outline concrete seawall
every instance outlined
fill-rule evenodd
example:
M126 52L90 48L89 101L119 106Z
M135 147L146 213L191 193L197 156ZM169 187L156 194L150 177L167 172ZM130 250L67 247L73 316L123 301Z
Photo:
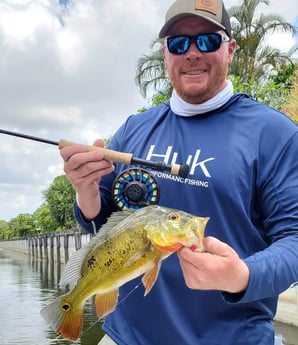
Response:
M60 263L65 264L73 253L89 242L93 235L87 234L82 234L78 232L74 232L72 233L63 233L47 235L43 235L34 237L29 237L24 239L4 241L0 241L0 248L1 248L32 256L37 259L49 260Z
M298 284L294 287L290 288L281 294L279 297L278 307L276 316L275 320L298 327Z
M78 232L72 232L74 233L56 234L46 235L31 237L25 239L6 241L0 241L0 248L17 252L23 254L28 255L37 260L56 262L59 264L65 265L71 255L77 250L89 242L92 237L90 234L82 234ZM277 312L275 320L284 323L298 327L298 284L296 286L288 289L280 295Z

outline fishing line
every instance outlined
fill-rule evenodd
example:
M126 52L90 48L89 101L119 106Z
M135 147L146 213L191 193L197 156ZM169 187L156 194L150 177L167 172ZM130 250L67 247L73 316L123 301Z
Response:
M42 343L37 344L40 345L48 345L53 344L57 341L70 342L70 340L69 339L65 339L60 335L53 339L50 339ZM131 291L120 300L116 305L116 307L120 304L124 302L142 283L142 281L141 280L138 284L133 287ZM99 318L91 324L87 329L82 332L80 338L81 338L88 332L98 323L103 319L101 318ZM71 341L72 344L77 344L79 340L75 341Z
M66 342L70 342L70 340L66 339L65 339L60 335L59 334L56 338L52 339L50 339L42 343L38 343L37 345L48 345L53 344L57 341L59 341L60 344L61 341ZM73 342L71 343L75 344L78 342Z
M122 303L136 290L142 283L142 281L140 281L132 290L117 303L117 306Z
M142 281L140 281L130 292L119 301L116 305L116 307L120 304L124 302L142 283ZM103 319L101 318L99 318L91 324L87 329L83 331L80 337L81 338L89 331L98 323Z

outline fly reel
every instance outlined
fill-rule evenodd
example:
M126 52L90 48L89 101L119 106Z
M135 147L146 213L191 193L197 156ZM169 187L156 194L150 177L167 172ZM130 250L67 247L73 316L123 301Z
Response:
M142 168L134 167L123 171L118 175L113 184L112 189L115 203L118 209L121 210L124 208L138 209L151 204L157 204L159 200L160 195L158 186L156 181L152 175L146 170Z

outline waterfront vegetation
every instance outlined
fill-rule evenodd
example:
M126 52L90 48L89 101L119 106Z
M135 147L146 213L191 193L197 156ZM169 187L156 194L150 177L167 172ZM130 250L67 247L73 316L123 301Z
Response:
M27 213L19 215L9 221L0 220L0 239L4 240L20 238L59 231L74 228L76 224L73 213L73 202L75 198L75 192L70 181L65 174L55 178L53 182L48 189L43 192L44 201L42 205L32 214Z

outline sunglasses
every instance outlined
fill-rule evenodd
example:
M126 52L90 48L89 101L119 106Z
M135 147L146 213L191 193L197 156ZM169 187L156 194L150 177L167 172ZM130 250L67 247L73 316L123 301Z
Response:
M220 48L222 42L229 42L230 38L224 35L217 33L202 33L204 34L199 34L195 36L189 36L183 35L168 37L167 40L167 44L169 52L176 55L183 54L187 52L190 46L194 42L198 50L202 52L214 52Z

